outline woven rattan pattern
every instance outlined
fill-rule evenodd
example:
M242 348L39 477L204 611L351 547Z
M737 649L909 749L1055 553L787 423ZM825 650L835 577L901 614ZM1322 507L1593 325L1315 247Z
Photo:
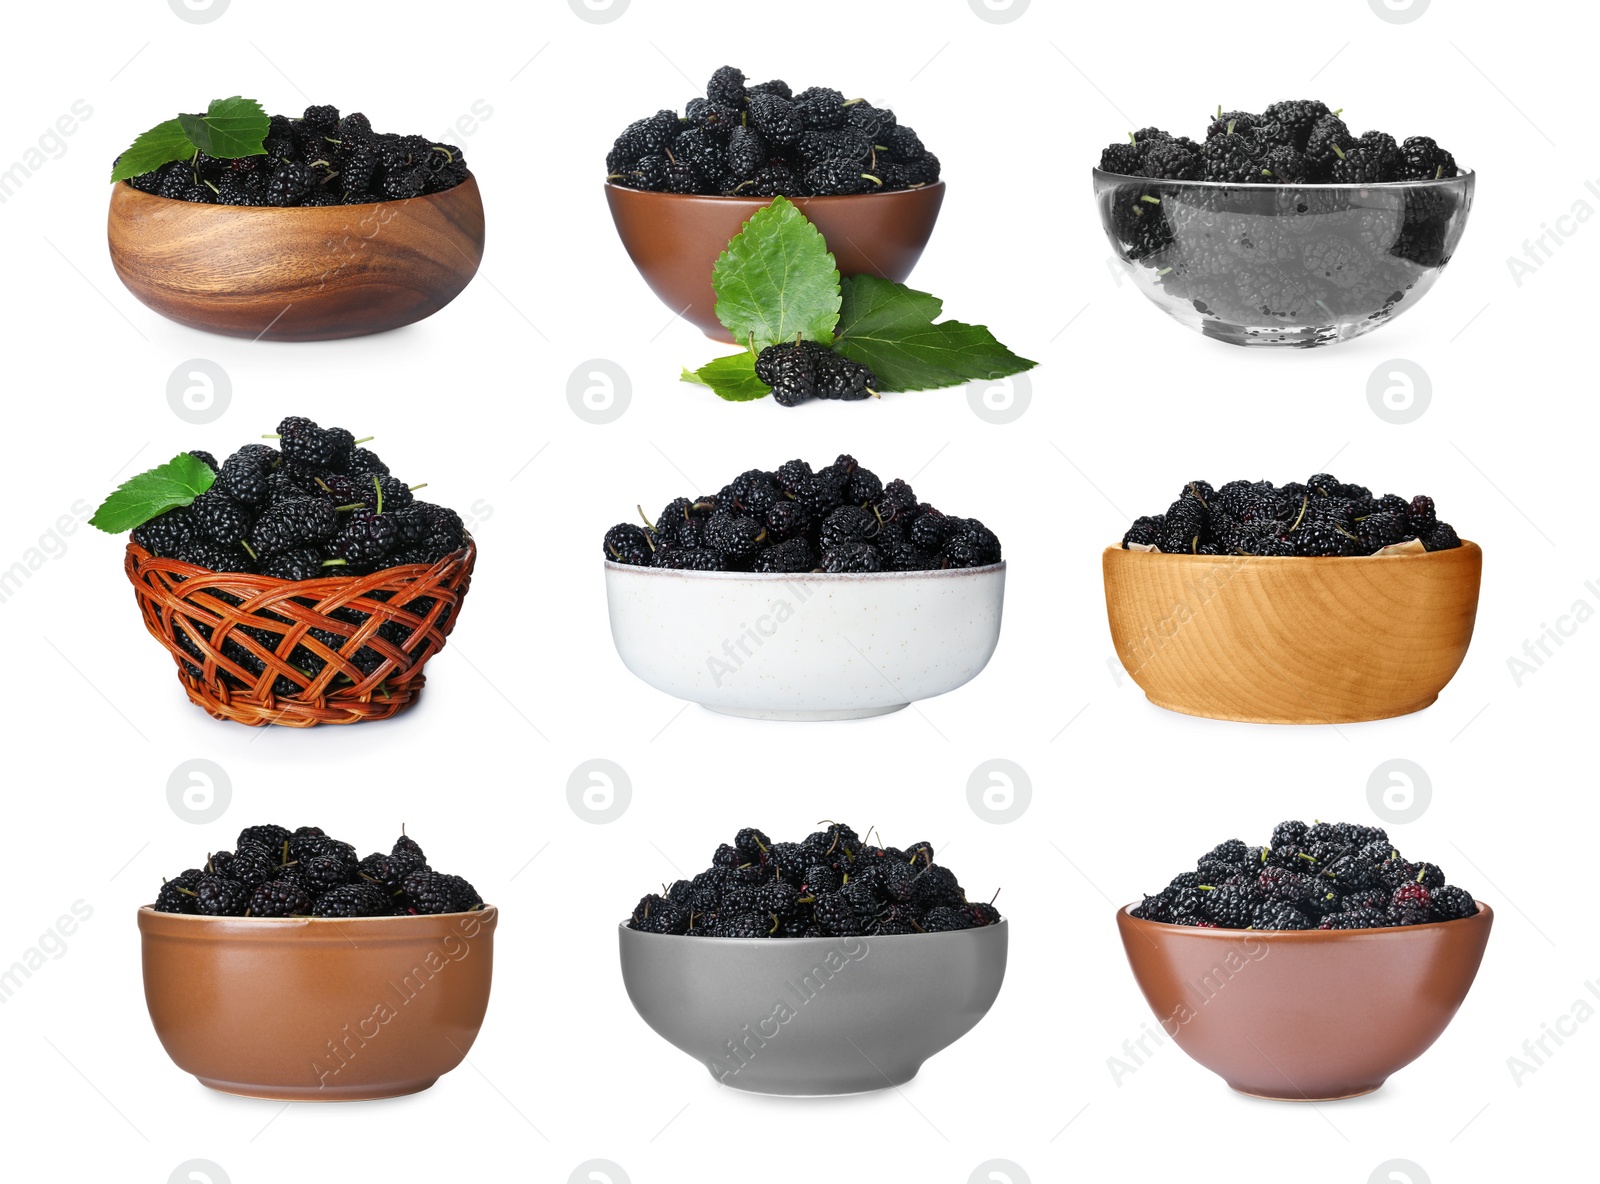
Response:
M396 567L368 575L294 582L245 573L219 573L153 555L130 541L124 568L134 586L146 627L172 654L189 698L215 717L256 726L271 724L299 727L354 723L393 716L416 700L424 684L423 664L444 646L469 587L476 554L471 538L463 549L434 564ZM313 675L288 663L297 646L323 664ZM249 669L224 652L233 642L262 665L259 671ZM272 693L278 676L286 676L304 688L286 697ZM379 633L387 622L411 631L398 643ZM380 660L365 672L353 657L363 648ZM310 633L314 628L345 639L336 650ZM191 644L187 652L174 631L180 627ZM270 648L251 632L280 641ZM358 624L347 617L366 614Z

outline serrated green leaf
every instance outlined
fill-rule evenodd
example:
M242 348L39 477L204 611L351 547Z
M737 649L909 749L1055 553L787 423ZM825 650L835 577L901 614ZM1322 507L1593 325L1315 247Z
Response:
M220 159L230 159L262 154L270 125L270 118L256 100L235 96L210 102L206 115L179 114L178 120L189 140L205 154Z
M752 215L716 262L713 273L717 316L737 341L760 350L769 345L801 338L829 344L841 308L840 273L822 235L788 199L779 197Z
M771 388L755 375L755 355L747 351L738 354L721 357L695 371L683 369L682 380L708 386L722 399L730 401L751 401L765 397L771 393Z
M104 500L89 521L90 525L111 534L126 533L170 509L191 504L197 497L211 487L216 475L206 463L187 453L181 453L165 464L130 478Z
M177 118L159 124L138 136L116 161L110 179L115 182L146 174L172 161L192 158L196 150Z
M880 391L924 390L958 385L973 379L997 379L1033 368L1037 363L1018 356L1000 343L986 327L954 321L935 322L942 312L942 302L938 298L877 277L864 275L845 278L842 285L842 303L834 350L870 367L878 378Z

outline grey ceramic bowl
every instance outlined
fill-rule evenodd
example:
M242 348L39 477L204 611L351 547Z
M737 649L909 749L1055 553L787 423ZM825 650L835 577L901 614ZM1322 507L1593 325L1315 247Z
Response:
M1001 923L953 933L860 937L753 940L655 935L619 927L622 974L628 994L640 1016L662 1037L700 1062L721 1084L755 1093L809 1096L854 1093L901 1085L915 1076L924 1061L971 1030L994 1004L1005 974L1009 925Z

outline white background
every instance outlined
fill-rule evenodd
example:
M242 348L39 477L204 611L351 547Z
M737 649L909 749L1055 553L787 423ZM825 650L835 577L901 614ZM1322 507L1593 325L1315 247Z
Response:
M614 1160L632 1181L704 1179L710 1168L778 1181L842 1169L883 1178L964 1181L980 1162L1002 1157L1036 1180L1256 1175L1353 1182L1402 1157L1434 1181L1549 1177L1590 1119L1600 1025L1586 1024L1520 1085L1506 1063L1600 976L1591 894L1595 625L1585 625L1519 686L1507 661L1580 599L1600 608L1594 529L1592 277L1600 227L1571 220L1547 262L1517 283L1506 261L1593 193L1590 12L1437 4L1410 25L1381 20L1367 4L1034 5L1012 24L981 21L964 0L814 0L806 6L638 1L614 24L587 24L559 0L462 6L237 1L213 24L187 24L159 0L12 8L0 116L0 168L23 157L78 99L93 112L1 205L9 387L0 564L37 567L0 609L5 655L8 898L0 912L0 966L21 958L78 899L94 913L0 1009L0 1050L12 1079L7 1176L164 1181L180 1162L203 1157L237 1183L378 1173L565 1180L582 1160ZM1027 413L1005 427L982 421L961 389L852 405L726 405L674 377L720 352L653 299L617 243L600 193L603 153L628 120L687 100L723 62L891 104L943 159L950 197L915 281L1040 363ZM391 724L261 732L212 721L184 699L170 660L142 631L116 540L73 525L120 479L192 446L226 454L294 412L367 433L398 472L471 517L483 553L467 608L418 708ZM598 537L613 522L797 454L822 464L840 450L999 531L1011 569L1005 631L991 668L965 689L883 720L803 727L729 720L668 700L624 671L607 635ZM1122 959L1112 912L1233 834L1260 843L1284 816L1369 820L1368 775L1396 756L1425 767L1433 804L1394 838L1499 909L1480 981L1437 1047L1366 1100L1302 1107L1241 1099L1171 1045L1119 1080L1107 1063L1151 1019ZM636 1019L617 975L614 926L643 891L707 860L742 825L798 839L825 816L936 844L974 896L993 893L1014 925L1009 980L991 1016L901 1091L832 1101L772 1101L725 1090ZM318 824L366 849L389 842L401 824L502 908L494 999L470 1063L412 1099L328 1107L253 1102L209 1093L169 1063L143 1010L134 911L169 876L265 820ZM1157 710L1113 670L1099 576L1099 550L1194 477L1297 479L1323 469L1386 491L1427 493L1487 558L1473 651L1436 706L1409 718L1361 726L1275 729L1188 719ZM379 129L434 134L487 107L463 145L486 195L489 247L479 279L435 319L382 338L275 346L202 335L158 318L118 285L102 236L110 160L145 126L236 92L291 114L313 101L366 110ZM1115 277L1091 200L1089 170L1103 144L1149 122L1199 137L1208 111L1313 95L1343 108L1353 128L1435 136L1480 175L1476 206L1457 259L1419 307L1367 339L1315 352L1241 352L1180 328ZM1032 806L1010 826L983 822L966 804L968 774L1000 756L1032 775ZM612 425L585 423L567 405L568 377L589 358L611 359L631 375L632 403ZM567 776L592 757L622 764L634 797L619 821L595 826L567 806ZM220 420L197 428L168 408L168 376L195 357L225 368L233 398ZM195 826L167 806L168 776L192 758L219 762L233 790L222 820ZM1431 376L1432 406L1408 427L1384 422L1367 404L1368 377L1397 357Z

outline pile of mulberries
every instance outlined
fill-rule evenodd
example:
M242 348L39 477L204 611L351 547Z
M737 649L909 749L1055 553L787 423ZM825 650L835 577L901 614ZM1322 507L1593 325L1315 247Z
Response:
M1223 842L1200 857L1194 870L1178 874L1163 890L1130 909L1134 917L1181 926L1256 930L1367 929L1456 920L1479 912L1472 894L1449 883L1437 864L1404 860L1382 828L1343 823L1284 821L1274 829L1269 846L1249 847L1238 838Z
M901 478L885 483L849 455L841 455L831 464L814 470L805 460L790 460L774 471L748 470L713 495L675 498L653 522L640 510L645 526L621 522L606 533L603 544L604 557L616 563L687 570L774 573L916 571L987 566L1001 562L1001 545L996 535L976 519L953 517L918 499L911 486Z
M266 823L241 830L232 851L211 852L201 868L192 868L163 883L152 908L159 912L221 916L341 918L428 915L481 910L483 899L466 879L434 871L419 844L403 832L387 854L377 851L361 859L354 846L329 836L318 826L292 830Z
M132 540L151 553L218 572L250 572L290 580L359 575L402 565L436 563L465 546L465 528L455 511L415 499L412 487L392 476L388 465L344 428L323 428L305 417L290 416L277 425L276 448L264 443L247 444L219 464L210 453L192 452L217 474L211 487L190 505L171 509L135 528Z
M1354 136L1340 114L1318 100L1297 100L1272 103L1262 114L1217 109L1202 143L1149 126L1129 134L1128 143L1111 143L1102 153L1100 169L1111 173L1181 181L1208 181L1238 184L1370 184L1455 178L1459 172L1454 156L1429 137L1416 135L1399 144L1392 135L1375 130Z
M1395 494L1376 496L1365 486L1341 483L1330 474L1315 474L1304 483L1292 482L1280 487L1266 481L1235 480L1215 490L1207 481L1190 481L1164 513L1138 518L1121 539L1123 548L1206 555L1309 556L1365 556L1389 547L1415 542L1428 552L1458 548L1462 542L1451 525L1438 519L1434 500L1425 494L1406 499Z
M774 344L761 351L754 364L757 377L771 388L771 393L777 404L788 407L813 399L855 401L879 395L874 388L877 378L867 365L848 359L820 342L802 341Z
M732 938L878 936L949 932L996 924L1002 917L992 903L970 902L952 871L935 861L932 845L922 841L901 849L868 843L844 823L829 823L800 842L773 842L760 829L741 829L732 843L718 846L709 869L640 899L626 926L646 933Z
M264 153L235 159L216 159L199 152L192 160L171 162L127 182L138 190L177 200L239 206L325 206L402 200L451 189L467 178L467 165L460 147L434 142L423 136L375 133L368 118L360 112L341 116L336 106L309 106L301 117L272 116Z
M1452 187L1392 183L1454 179L1460 172L1453 156L1426 136L1400 142L1383 132L1352 136L1342 118L1318 101L1272 103L1263 114L1218 111L1202 143L1149 126L1103 151L1099 168L1120 178L1100 194L1108 232L1121 258L1148 268L1165 293L1190 303L1203 316L1254 327L1321 324L1331 317L1387 317L1421 276L1446 265L1462 230L1463 198Z
M920 187L939 181L940 163L910 127L900 124L894 112L828 88L815 87L796 93L782 80L747 85L743 72L726 65L714 73L704 95L690 100L683 116L666 109L632 123L616 140L605 162L608 181L629 188L685 194L800 197L867 193Z

